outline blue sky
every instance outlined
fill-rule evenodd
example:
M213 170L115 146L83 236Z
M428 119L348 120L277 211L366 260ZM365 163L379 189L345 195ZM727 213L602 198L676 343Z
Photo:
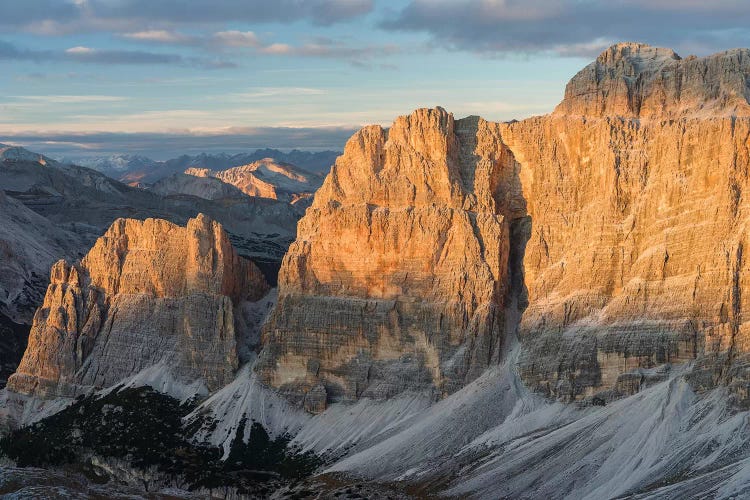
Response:
M748 44L750 17L747 1L718 0L714 2L655 0L452 0L413 1L343 0L0 0L0 142L20 143L54 155L132 152L163 158L184 152L247 150L262 147L317 149L341 149L346 138L357 127L370 123L388 124L397 116L418 107L443 106L457 116L477 114L492 120L505 120L549 112L561 98L566 81L612 42L632 40L675 48L680 54L705 54Z

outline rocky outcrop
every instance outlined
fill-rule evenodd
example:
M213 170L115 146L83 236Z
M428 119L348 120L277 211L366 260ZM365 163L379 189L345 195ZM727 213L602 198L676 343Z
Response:
M50 284L42 305L36 312L27 350L17 371L9 380L8 387L12 391L46 397L76 395L90 388L108 387L150 366L162 364L171 375L186 383L201 382L209 390L215 390L230 381L238 364L236 323L240 320L234 309L241 301L259 299L268 289L260 272L252 263L238 257L221 225L200 214L183 227L161 220L118 219L78 265L60 261L52 267Z
M501 356L505 307L509 290L510 220L526 213L517 177L518 165L500 139L499 126L475 117L458 120L441 108L420 110L396 120L388 131L378 126L366 127L351 138L298 227L298 238L285 257L280 274L278 304L264 328L264 349L257 368L263 380L314 412L324 409L326 402L370 397L385 398L410 389L433 390L437 396L451 393L478 376Z
M633 393L653 381L663 379L670 365L699 358L691 378L698 388L727 382L745 405L748 401L748 311L750 294L743 293L748 280L747 231L750 148L749 76L750 51L734 50L704 58L681 59L671 51L633 44L620 44L609 49L571 80L564 100L553 114L502 126L503 138L522 165L521 177L532 228L523 263L529 303L519 327L524 348L519 367L527 383L536 389L568 401L598 394L607 397Z

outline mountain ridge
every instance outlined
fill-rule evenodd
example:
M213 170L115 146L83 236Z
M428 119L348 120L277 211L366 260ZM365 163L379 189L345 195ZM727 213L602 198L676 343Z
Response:
M293 435L290 445L331 458L303 488L326 488L326 481L370 486L397 485L423 496L589 498L632 496L737 498L750 494L750 292L750 264L745 254L750 241L750 120L737 85L748 85L745 57L732 51L715 56L679 59L672 50L618 43L571 79L571 90L552 114L499 124L476 117L458 119L442 108L420 109L395 119L392 127L366 126L352 136L300 222L296 239L284 256L275 306L267 299L257 361L253 353L187 416L197 438L228 451L256 423L272 436ZM134 376L148 382L149 373Z
M223 153L214 154L206 153L195 155L184 155L163 161L159 161L138 155L117 154L106 157L66 157L60 161L67 163L71 163L93 168L113 178L129 184L150 184L169 176L183 172L189 168L207 168L213 170L223 170L252 163L268 157L283 163L288 163L315 173L324 175L340 153L336 151L321 151L317 152L294 149L286 152L277 149L265 148L251 152L231 154Z

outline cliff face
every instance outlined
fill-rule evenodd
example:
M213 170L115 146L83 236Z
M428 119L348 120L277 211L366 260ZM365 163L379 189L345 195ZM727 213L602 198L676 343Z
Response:
M422 110L398 119L390 130L367 126L350 140L300 225L298 238L286 256L281 273L279 306L265 329L266 350L259 369L265 381L318 411L329 400L388 395L410 388L436 387L438 395L452 392L500 357L502 338L514 322L505 323L503 312L512 296L523 311L518 329L522 345L519 365L524 381L537 390L565 400L626 395L664 377L673 364L698 359L689 378L698 389L728 383L739 402L747 404L750 338L744 316L750 296L743 292L748 273L746 220L750 214L746 194L750 181L750 51L738 49L703 58L682 59L671 51L632 43L613 46L571 80L562 103L551 115L498 125L474 117L456 121L442 110Z
M52 268L50 282L43 304L36 312L26 352L17 372L9 379L8 387L11 391L42 396L73 396L91 387L106 387L155 364L164 363L175 376L189 383L201 378L209 390L215 390L230 381L237 366L237 345L235 307L242 300L259 298L267 289L259 269L236 254L221 226L200 214L183 228L163 220L117 220L80 263L72 265L60 260Z
M264 328L264 350L257 368L264 380L315 412L325 408L326 402L363 397L388 397L407 389L434 389L437 395L453 392L499 359L508 286L509 218L526 212L517 178L518 165L500 139L499 126L474 117L458 120L441 108L419 111L396 120L388 131L378 126L366 127L351 138L298 227L298 238L284 259L279 280L279 302Z
M690 379L699 388L727 382L739 400L748 403L749 293L743 293L748 282L747 234L750 151L750 50L735 50L700 59L681 59L669 50L623 43L608 50L570 81L564 100L553 114L502 126L503 138L522 165L521 176L532 227L523 265L529 301L519 329L524 347L520 371L531 387L564 399L576 399L604 391L604 395L630 394L653 380L662 378L669 365L699 358Z

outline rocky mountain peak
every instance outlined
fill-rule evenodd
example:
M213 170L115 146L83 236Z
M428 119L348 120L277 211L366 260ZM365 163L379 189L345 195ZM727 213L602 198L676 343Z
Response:
M617 116L631 118L672 118L688 116L727 115L750 116L750 49L735 49L700 58L693 56L682 59L673 50L636 43L620 43L609 48L571 79L567 86L564 99L556 109L554 114L581 115L591 117Z
M432 109L419 109L408 115L398 117L388 130L377 125L365 127L359 131L347 142L344 153L337 161L323 185L317 193L314 205L321 209L326 203L383 205L395 208L432 206L437 205L461 209L508 213L510 199L500 195L514 187L494 184L500 179L510 179L507 173L512 167L512 157L500 138L499 125L474 116L455 121L454 115L439 107Z
M669 48L654 47L648 44L633 42L622 42L611 46L600 54L595 61L604 66L627 66L631 67L636 71L641 70L646 65L661 64L682 59L679 55Z
M235 308L242 300L256 300L267 292L267 286L257 266L237 255L220 224L201 214L183 226L156 219L117 219L79 263L56 262L51 269L49 286L43 303L35 315L26 352L17 372L9 379L8 387L11 391L42 396L72 396L93 388L109 386L154 365L163 365L164 372L187 384L197 381L210 391L230 382L238 363Z
M264 350L257 367L263 380L313 412L322 411L329 402L367 397L386 398L407 390L432 390L436 396L452 393L479 375L500 353L508 278L510 218L524 215L516 160L500 138L499 126L473 116L459 121L442 108L422 109L396 119L390 129L370 125L357 132L349 141L298 227L298 237L285 257L279 277L279 303L264 328Z

